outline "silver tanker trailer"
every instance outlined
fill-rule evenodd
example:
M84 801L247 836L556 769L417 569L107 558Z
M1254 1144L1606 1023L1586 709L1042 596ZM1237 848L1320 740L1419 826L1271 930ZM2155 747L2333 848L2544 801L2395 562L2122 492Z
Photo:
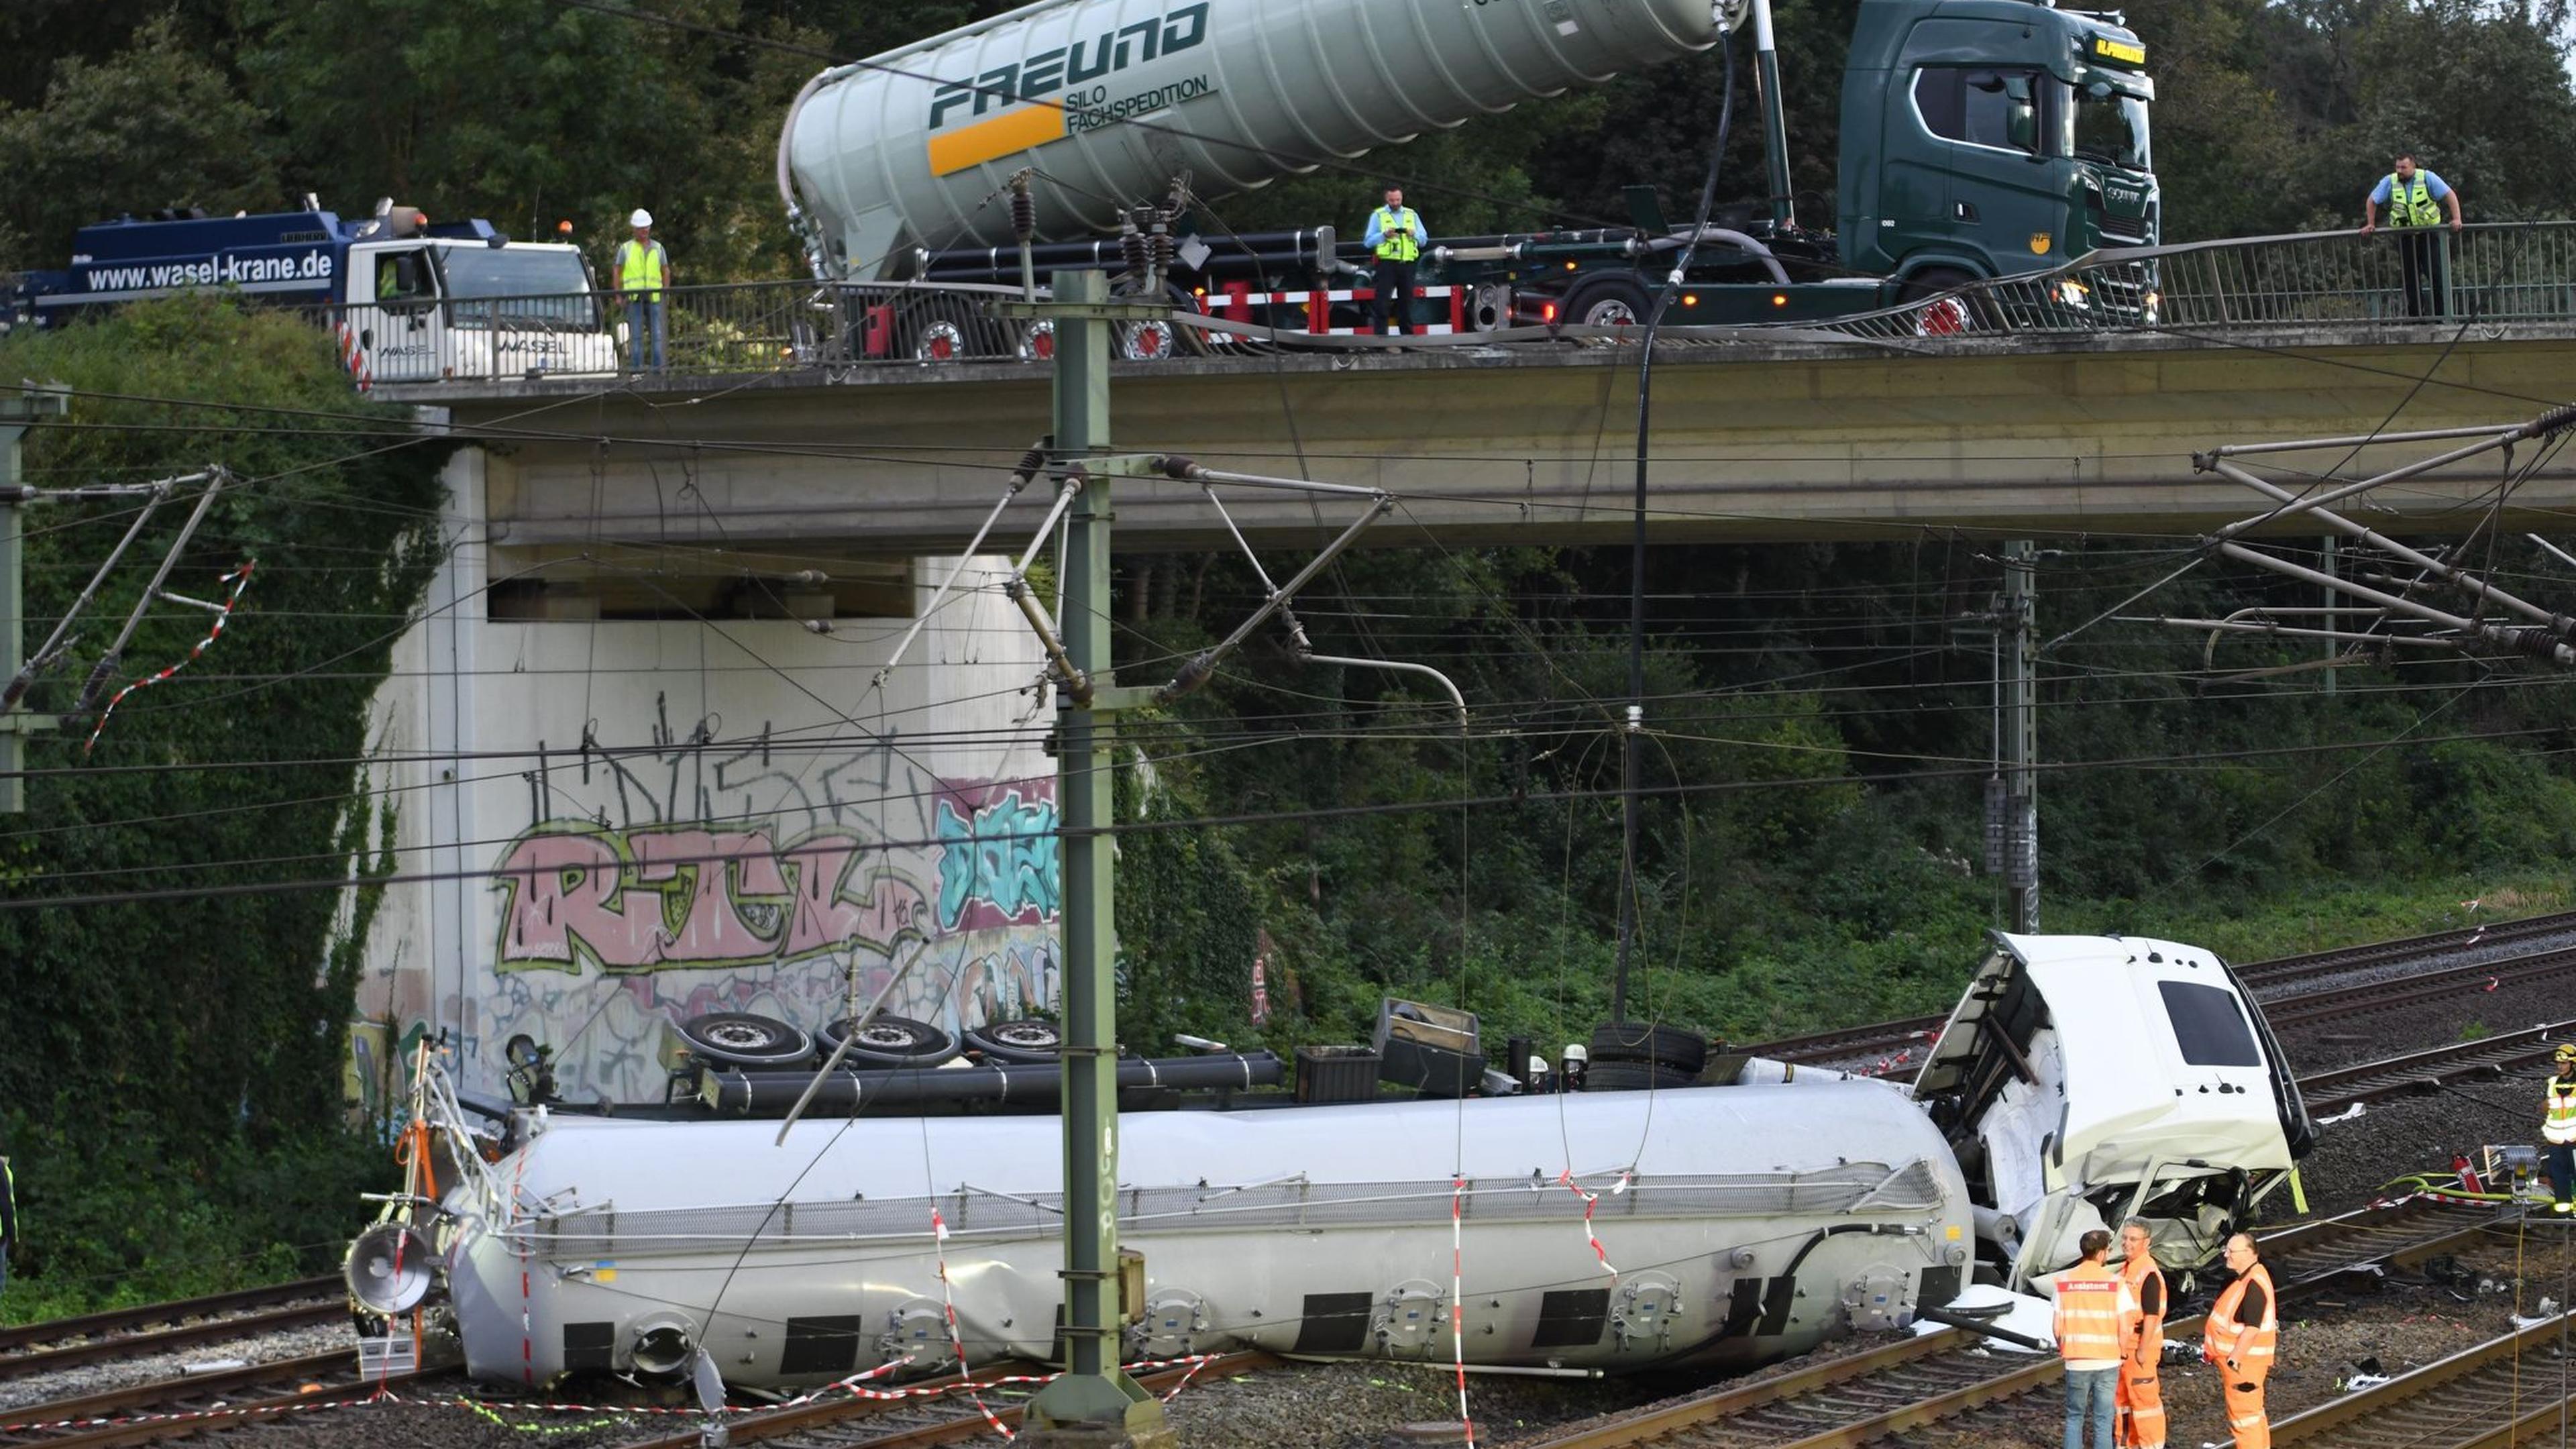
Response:
M1215 198L1634 69L1708 49L1720 38L1712 0L1306 0L1284 5L1241 0L1045 0L812 78L791 107L777 151L777 185L819 274L852 280L908 274L915 250L1014 245L1008 178L1034 159L1042 175L1034 193L1037 235L1052 238L1118 230L1121 206L1164 196L1183 172L1200 194Z
M1130 1360L1232 1350L1447 1361L1455 1210L1466 1361L1477 1366L1617 1371L1676 1365L1747 1366L1798 1352L1840 1332L1902 1327L1976 1280L2021 1290L2071 1260L2081 1232L2137 1214L2153 1221L2169 1267L2202 1264L2303 1153L2313 1130L2259 1010L2218 957L2187 944L2110 937L2000 936L1911 1085L1722 1055L1689 1087L1304 1106L1238 1091L1208 1107L1123 1114L1119 1158ZM830 1097L835 1115L796 1122L640 1118L525 1106L477 1124L433 1076L422 1111L444 1189L432 1200L401 1201L351 1249L350 1282L361 1311L453 1335L476 1377L536 1385L584 1371L673 1378L691 1373L701 1350L729 1384L782 1388L817 1385L886 1364L917 1374L990 1359L1054 1357L1061 1130L1048 1115L887 1115L891 1075ZM708 1102L741 1109L749 1100L707 1068Z

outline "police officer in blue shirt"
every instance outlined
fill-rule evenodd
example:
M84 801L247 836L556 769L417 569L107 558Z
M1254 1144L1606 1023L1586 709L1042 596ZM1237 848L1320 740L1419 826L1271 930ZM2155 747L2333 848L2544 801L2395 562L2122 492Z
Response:
M2401 233L2399 242L2407 316L2441 315L2445 309L2445 289L2442 285L2436 230L2443 225L2443 208L2447 205L2448 227L2455 232L2463 226L2458 193L2431 170L2419 168L2412 154L2397 156L2392 173L2382 178L2366 200L2363 235L2373 234L2381 223L2381 209L2386 207L2386 225Z

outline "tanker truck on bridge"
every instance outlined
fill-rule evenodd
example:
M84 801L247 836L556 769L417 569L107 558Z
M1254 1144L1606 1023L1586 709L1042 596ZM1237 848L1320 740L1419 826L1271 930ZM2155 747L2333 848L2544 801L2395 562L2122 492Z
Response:
M1599 1048L1583 1090L1536 1090L1478 1071L1484 1046L1469 1013L1391 1003L1365 1059L1300 1051L1297 1094L1259 1090L1282 1066L1266 1052L1121 1062L1118 1167L1125 1358L1133 1361L1237 1350L1448 1362L1454 1310L1469 1364L1542 1371L1754 1366L1847 1332L1937 1319L1971 1285L2024 1291L2074 1260L2084 1231L2142 1216L2169 1271L2203 1266L2283 1183L2315 1132L2261 1009L2223 960L2195 946L2139 938L1999 935L1943 1028L1898 1071L1874 1078L1731 1053L1667 1025ZM414 1187L351 1247L348 1283L379 1351L452 1341L477 1377L526 1387L585 1372L685 1379L703 1361L739 1387L811 1387L858 1373L927 1372L1057 1353L1063 1151L1049 1033L980 1028L981 1066L965 1066L956 1039L923 1022L800 1024L725 1014L672 1025L670 1103L550 1103L547 1048L522 1037L509 1046L515 1105L455 1096L434 1069L415 1086ZM816 1066L815 1027L869 1064ZM1424 1089L1380 1101L1379 1075ZM776 1120L810 1092L811 1111L786 1129Z
M811 79L790 109L778 147L777 184L818 277L1016 283L1023 277L1011 182L1027 169L1035 268L1128 264L1117 234L1159 206L1181 236L1166 276L1174 294L1221 315L1301 329L1319 322L1333 279L1366 257L1327 227L1237 236L1169 204L1176 194L1212 200L1490 113L1708 49L1739 23L1750 23L1767 134L1767 205L1702 236L1674 319L1700 323L1823 320L1891 306L1981 279L2050 269L2101 247L2154 245L2158 237L2145 48L2119 17L2015 0L1862 0L1842 81L1837 227L1801 226L1793 203L1768 0L1307 0L1292 6L1233 0L1046 0ZM1630 188L1629 226L1430 240L1418 280L1448 298L1458 331L1541 321L1614 326L1642 318L1686 241L1646 189ZM2151 313L2151 282L2142 274L2127 295L2061 301ZM909 347L932 325L925 312L891 339Z

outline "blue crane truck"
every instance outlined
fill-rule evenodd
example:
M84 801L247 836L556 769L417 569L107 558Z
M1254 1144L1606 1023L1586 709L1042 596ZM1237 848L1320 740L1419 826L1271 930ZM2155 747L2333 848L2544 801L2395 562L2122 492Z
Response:
M7 315L14 324L53 328L128 302L194 291L227 290L260 303L307 312L339 329L344 359L362 382L411 382L446 378L608 373L618 368L618 349L583 257L572 244L512 242L484 219L434 223L417 209L382 201L367 219L346 219L307 196L303 210L213 218L191 209L125 217L80 228L66 269L26 273L7 297Z

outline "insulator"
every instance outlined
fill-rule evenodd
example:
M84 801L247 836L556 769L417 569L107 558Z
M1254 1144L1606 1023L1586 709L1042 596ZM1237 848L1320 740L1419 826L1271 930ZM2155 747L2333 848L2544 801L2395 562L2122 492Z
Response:
M1136 228L1132 217L1123 228L1120 238L1120 251L1126 270L1132 273L1141 273L1146 270L1150 259L1150 249L1147 240Z
M1024 176L1015 184L1010 201L1012 224L1016 239L1023 243L1032 242L1036 233L1036 203Z
M1158 229L1151 235L1153 264L1156 272L1169 273L1175 259L1176 240L1168 230Z

